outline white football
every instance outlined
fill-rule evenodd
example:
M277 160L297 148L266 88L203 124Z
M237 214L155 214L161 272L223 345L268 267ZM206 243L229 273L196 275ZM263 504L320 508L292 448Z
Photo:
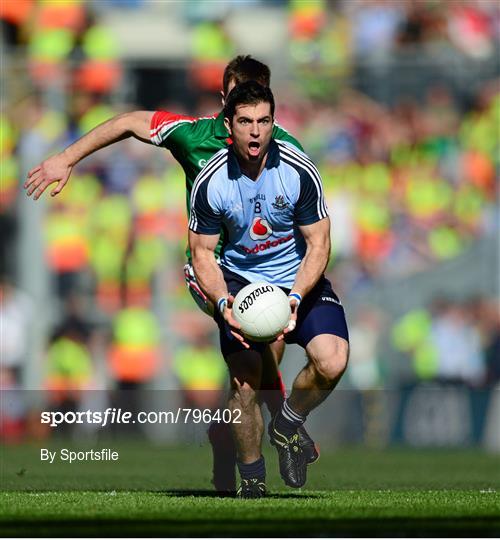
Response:
M261 342L270 341L280 334L290 321L291 312L289 300L286 294L278 287L266 282L256 282L246 286L236 295L232 309L233 318L241 325L242 333L251 340Z

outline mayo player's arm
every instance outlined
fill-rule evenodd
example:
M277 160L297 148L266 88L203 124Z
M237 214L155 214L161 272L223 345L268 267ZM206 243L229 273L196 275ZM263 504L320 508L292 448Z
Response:
M101 124L83 136L60 153L48 158L29 171L24 186L29 197L35 192L34 198L36 201L50 184L57 182L57 186L52 190L51 195L57 195L63 188L69 179L73 167L84 158L100 149L132 136L143 142L151 143L150 136L150 127L154 112L148 111L136 111L128 113L120 114Z
M296 275L294 284L291 291L299 294L302 298L309 293L324 272L327 266L330 254L331 245L330 238L330 219L327 217L310 225L298 226L306 242L307 249Z

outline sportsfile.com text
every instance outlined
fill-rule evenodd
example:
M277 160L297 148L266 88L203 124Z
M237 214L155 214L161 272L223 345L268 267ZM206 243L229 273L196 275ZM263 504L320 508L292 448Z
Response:
M179 408L168 411L142 411L135 413L117 408L108 408L103 411L69 411L65 412L55 411L42 411L40 415L41 424L49 424L52 428L64 424L96 424L102 427L113 424L186 424L191 422L197 424L202 423L209 424L213 422L226 423L241 423L241 409L220 409L213 411L209 409Z

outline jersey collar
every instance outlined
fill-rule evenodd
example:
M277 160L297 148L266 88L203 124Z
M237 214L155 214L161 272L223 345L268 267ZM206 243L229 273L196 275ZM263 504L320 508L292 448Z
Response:
M279 147L275 140L271 139L266 160L265 167L268 170L279 166L280 162L280 156ZM228 175L230 179L237 179L242 176L242 173L237 159L233 149L233 145L230 145L228 155Z

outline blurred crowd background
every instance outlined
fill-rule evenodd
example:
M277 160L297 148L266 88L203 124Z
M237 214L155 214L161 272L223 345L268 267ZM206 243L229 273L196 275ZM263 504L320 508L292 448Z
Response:
M349 429L337 428L338 437L386 442L395 431L408 396L424 387L438 395L436 408L422 411L423 417L439 415L444 389L454 388L473 407L478 394L492 404L500 381L500 338L498 244L498 194L500 103L499 73L500 8L496 0L221 0L159 1L137 0L3 0L0 4L2 50L0 139L1 167L0 202L2 323L1 360L2 390L45 389L52 405L79 403L81 390L179 390L187 404L212 408L220 401L228 377L218 350L215 324L198 310L185 289L183 271L187 233L183 171L167 151L129 139L102 150L78 164L66 189L55 199L46 194L36 203L20 189L29 169L111 116L131 109L165 110L192 115L212 115L220 110L221 75L225 65L235 54L250 54L270 65L279 123L297 137L322 174L332 221L333 256L327 272L346 307L351 333L351 364L339 388L360 406L339 408ZM27 432L29 407L22 405L9 414L7 436L16 438ZM304 361L301 350L290 347L282 365L287 386ZM410 440L443 443L483 442L474 429L477 413L471 413L470 435ZM399 406L380 396L399 391ZM450 418L445 415L434 432L440 434Z

